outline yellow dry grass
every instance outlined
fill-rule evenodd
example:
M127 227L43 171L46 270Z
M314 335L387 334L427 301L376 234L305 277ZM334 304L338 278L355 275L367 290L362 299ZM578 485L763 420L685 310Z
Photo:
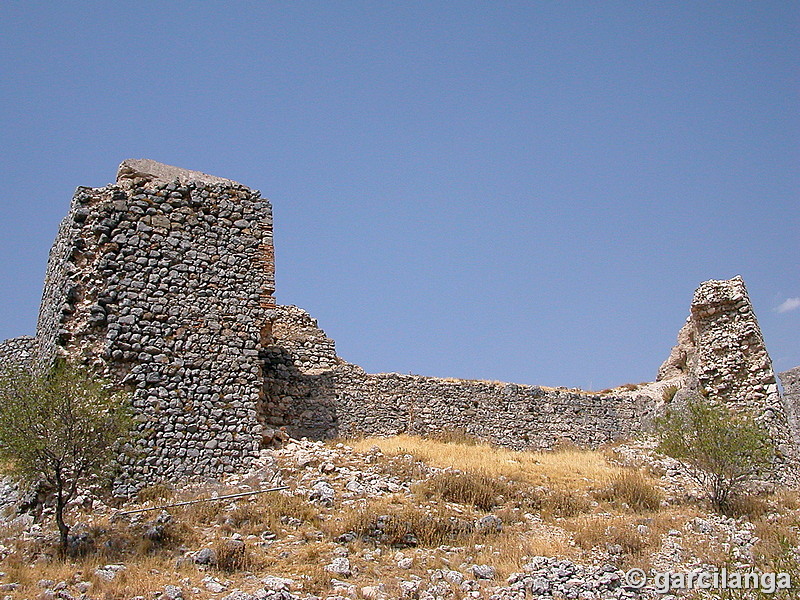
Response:
M535 486L580 491L588 491L603 485L621 472L621 468L609 462L600 452L575 448L565 448L557 451L545 452L515 451L481 443L470 445L446 443L433 439L407 435L400 435L386 438L368 438L354 441L350 444L358 451L367 452L372 446L378 446L384 454L391 456L408 454L429 465L441 468L454 468L468 472L479 473L493 477L503 477Z
M451 561L456 564L460 562L471 562L494 566L497 571L496 581L504 581L510 574L522 571L525 564L534 556L546 556L564 558L575 558L578 554L574 546L570 545L568 536L548 535L542 535L541 531L536 532L530 531L526 532L515 529L491 535L479 540L480 544L468 546L458 554L457 560Z
M43 579L72 582L78 580L87 581L92 585L87 594L92 597L110 600L116 598L131 598L137 596L151 597L154 592L163 590L165 585L173 584L188 576L197 575L197 570L193 567L176 567L174 561L165 557L155 556L138 556L135 561L125 561L125 570L119 572L114 581L107 581L94 574L96 569L107 563L97 556L69 562L54 561L47 563L40 562L33 566L14 556L3 561L3 568L6 573L4 580L17 582L20 586L9 595L13 598L32 598L39 597L43 590L36 584Z

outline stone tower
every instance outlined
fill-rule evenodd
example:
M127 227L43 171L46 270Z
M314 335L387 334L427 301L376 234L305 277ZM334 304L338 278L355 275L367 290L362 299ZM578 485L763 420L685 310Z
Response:
M124 466L127 486L190 475L217 476L246 464L259 448L261 427L262 377L259 355L263 339L269 339L274 306L274 263L271 204L257 192L233 181L144 160L126 160L119 167L116 183L100 188L78 187L50 254L37 333L40 353L45 356L67 355L98 367L108 378L132 391L138 434L136 459Z

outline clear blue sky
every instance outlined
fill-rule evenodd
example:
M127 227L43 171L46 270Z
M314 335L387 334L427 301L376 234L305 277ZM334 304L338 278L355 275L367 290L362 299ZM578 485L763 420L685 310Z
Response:
M653 379L688 312L692 292L703 279L744 276L777 370L800 365L800 5L796 2L79 2L7 2L0 3L1 269L0 338L33 333L48 250L76 186L109 184L121 159L145 157L238 180L271 198L275 214L278 302L306 307L336 341L341 356L372 371L393 371L593 388Z

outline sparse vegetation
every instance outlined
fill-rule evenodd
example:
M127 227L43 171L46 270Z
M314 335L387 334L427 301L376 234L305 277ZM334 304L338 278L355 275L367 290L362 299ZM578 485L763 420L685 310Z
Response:
M60 538L59 548L62 556L67 552L70 526L66 523L65 513L81 485L113 475L110 469L119 453L120 444L130 432L131 422L127 397L110 392L102 381L80 367L61 362L49 370L39 373L24 369L7 369L0 373L0 458L7 472L34 485L42 481L49 486L55 497L55 518Z
M573 490L569 490L562 488L557 488L547 491L542 500L540 506L543 514L547 516L558 517L572 517L589 511L591 507L591 501L585 494Z
M595 548L601 548L613 555L621 556L624 564L628 564L628 558L641 556L645 550L652 547L658 537L652 531L649 527L644 527L623 517L611 517L603 515L583 517L570 525L575 528L573 535L576 543L585 550L591 551Z
M39 595L39 579L68 580L76 570L92 585L90 596L104 598L148 597L163 586L181 581L187 599L204 600L217 596L206 591L203 579L213 576L231 588L253 591L252 584L267 575L290 577L302 591L324 597L332 593L332 577L357 588L384 582L387 597L402 597L398 581L418 578L429 583L431 572L457 570L476 582L467 565L477 564L497 569L486 585L497 585L537 556L550 556L585 564L600 559L625 569L635 566L650 569L656 556L722 566L732 561L731 520L705 512L696 502L678 503L662 494L661 485L645 467L648 462L644 453L630 457L636 468L619 466L609 454L570 447L550 452L515 452L471 441L458 443L405 436L385 439L366 439L354 442L365 449L363 456L330 444L325 451L341 458L323 458L298 470L293 454L280 458L278 467L297 484L299 489L231 501L203 503L150 513L138 520L92 518L88 512L82 513L92 524L74 528L88 539L84 555L64 562L37 563L36 577L30 575L31 560L48 552L46 542L23 541L15 530L0 531L0 542L17 548L2 563L2 570L19 582L19 598ZM798 545L797 494L782 492L757 498L760 509L749 508L745 515L754 525L754 563L763 568L797 569L793 551ZM161 486L143 490L138 500L150 504L193 499L238 491L223 483L176 490ZM321 478L337 485L333 505L309 500L310 487ZM94 572L109 563L124 563L127 569L108 582ZM339 576L326 569L335 558L346 555L353 572ZM403 483L379 486L380 493L344 484L355 481L365 486L374 481ZM198 550L213 553L213 561L197 565L192 559ZM412 559L411 566L399 567L400 556ZM246 477L238 485L260 485ZM662 543L677 539L679 548Z
M443 443L473 446L487 443L485 441L469 433L464 428L449 428L429 436L430 438Z
M744 491L748 484L767 474L774 459L775 451L767 431L747 417L735 415L726 408L699 396L688 401L685 407L668 410L664 417L657 421L657 428L660 439L659 451L680 461L695 480L706 488L710 500L717 509L724 511L730 509L732 499Z
M175 496L175 491L173 487L167 484L160 483L142 488L137 495L137 500L141 503L145 503L149 502L154 503L161 501L171 501Z
M216 558L215 567L224 573L235 573L252 569L256 566L256 561L251 552L247 547L245 543L239 540L225 539L217 541L214 545L214 551Z
M449 502L467 504L484 511L489 511L500 503L508 496L513 494L513 487L509 482L481 473L474 473L449 470L445 470L438 473L417 485L416 490L426 498L437 497Z
M662 391L662 399L665 404L671 403L674 398L680 387L676 385L667 385Z
M409 504L394 505L386 502L369 502L360 508L346 513L328 527L328 533L334 538L353 533L360 540L375 544L380 544L394 548L413 547L417 546L434 547L444 544L455 544L462 543L473 536L474 530L471 521L458 518L442 507L422 508Z
M433 439L405 435L357 441L353 443L354 449L364 452L377 445L385 455L394 456L408 455L428 465L444 469L450 468L465 472L479 473L492 478L504 477L508 480L535 487L540 486L586 492L598 486L598 482L607 480L619 469L609 463L599 452L572 447L550 452L517 452L506 448L494 447L485 443L465 445L444 443Z

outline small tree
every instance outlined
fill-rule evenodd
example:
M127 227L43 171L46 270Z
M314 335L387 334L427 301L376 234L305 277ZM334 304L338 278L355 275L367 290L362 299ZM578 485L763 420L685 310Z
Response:
M766 475L773 463L775 451L771 438L765 429L747 417L734 414L724 406L712 403L700 396L688 400L685 407L670 410L655 423L660 440L657 450L681 462L692 477L706 489L714 506L722 511L728 508L730 500L744 489L747 484Z
M60 363L42 375L25 369L6 369L0 372L0 459L5 472L32 483L43 480L49 484L55 495L55 517L60 536L60 554L66 555L69 527L64 520L65 510L76 495L78 488L94 477L108 476L117 454L119 442L129 434L132 422L126 397L110 392L103 381L92 376L82 368L65 363Z

